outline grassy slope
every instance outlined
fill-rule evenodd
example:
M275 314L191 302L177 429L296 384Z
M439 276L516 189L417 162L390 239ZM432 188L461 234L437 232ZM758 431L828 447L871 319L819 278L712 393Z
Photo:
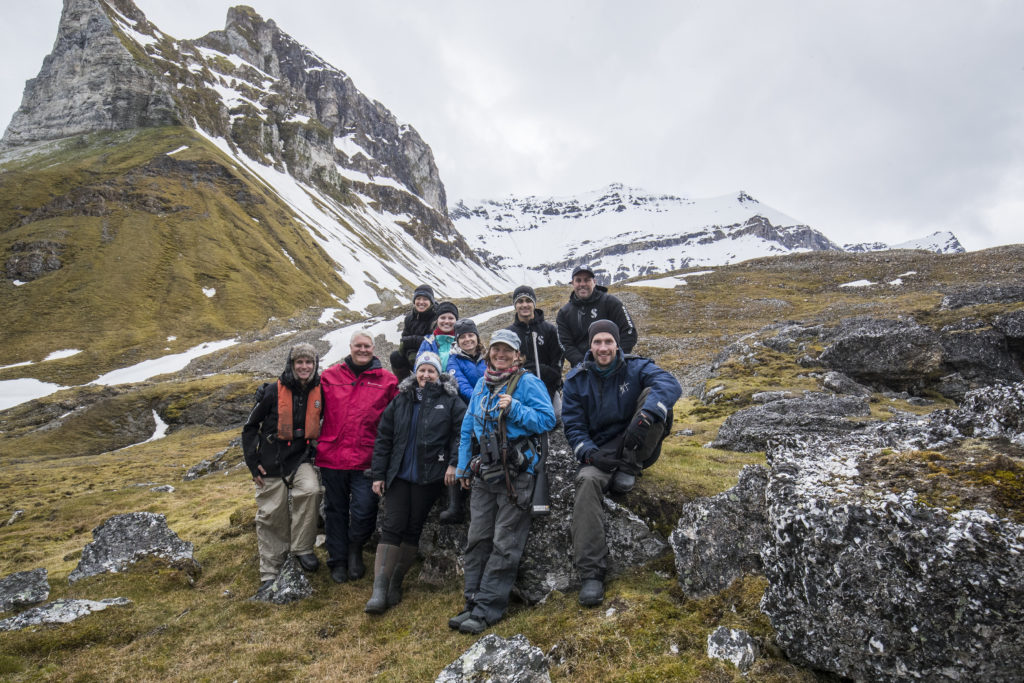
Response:
M262 328L269 316L287 317L334 302L323 282L341 296L348 290L307 232L293 221L287 209L212 146L188 128L172 127L74 138L28 159L7 163L0 174L0 254L8 254L13 243L52 240L64 245L62 268L19 287L0 279L0 304L7 314L0 335L0 365L43 359L49 352L66 348L84 349L83 354L47 363L47 380L70 384L91 380L102 372L169 352L181 351L203 341L230 338L241 330ZM80 208L48 212L44 218L20 225L23 218L65 194L119 196L103 203L105 214ZM174 160L204 162L203 171L156 175L144 172L146 164L185 144L190 148L173 156ZM2 379L32 375L39 367L26 366L4 372ZM212 298L205 296L203 287L217 290ZM217 173L218 165L228 169L228 178ZM283 248L297 261L293 266Z
M370 591L370 578L337 587L322 570L314 579L315 597L285 608L249 603L257 581L251 486L244 470L181 482L184 468L223 449L237 431L184 428L159 441L105 454L72 458L61 441L86 432L73 425L41 433L30 426L31 405L8 420L18 434L4 441L0 456L0 516L23 508L26 517L0 532L0 575L42 566L49 570L53 597L128 597L135 601L133 608L114 608L71 624L1 635L0 674L14 680L172 679L243 680L322 679L430 680L473 641L448 630L444 621L461 606L458 582L437 589L417 582L414 568L404 605L377 619L361 613ZM1024 249L1015 248L956 257L909 252L863 256L815 254L739 264L694 279L682 290L616 287L637 314L643 340L641 347L684 376L710 361L724 345L767 324L789 320L830 323L850 313L909 314L933 325L970 315L984 318L1020 305L992 305L951 313L937 309L942 289L974 282L1020 280ZM710 599L695 601L681 595L673 577L671 557L611 582L605 609L580 610L573 595L553 594L542 606L516 606L493 631L506 637L520 632L553 657L555 680L661 681L813 680L812 676L770 652L744 680L728 665L705 658L706 636L718 625L740 627L771 640L771 626L757 608L764 581L749 577ZM687 397L676 406L677 430L658 465L640 480L642 511L665 534L684 501L730 488L741 466L763 461L763 453L743 454L704 448L727 415L746 404L754 390L811 388L815 385L793 356L761 349L756 366L726 365L712 383L728 385L724 399L709 407ZM92 578L70 587L65 582L93 528L113 513L145 509L166 514L171 528L194 544L204 572L193 586L177 573L151 564L125 574ZM205 392L249 390L242 376L228 376L184 383L157 383L128 388L109 401L191 401ZM901 288L844 289L836 285L863 278L886 281L912 269L919 271ZM540 302L551 318L566 295L562 288L540 290ZM506 303L497 298L461 304L470 313ZM176 492L162 495L134 483L173 483Z

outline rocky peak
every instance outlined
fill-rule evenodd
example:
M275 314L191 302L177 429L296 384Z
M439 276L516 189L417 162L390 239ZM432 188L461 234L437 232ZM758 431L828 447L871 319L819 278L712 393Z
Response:
M0 143L0 147L11 147L90 132L172 124L180 122L180 115L170 87L142 65L121 40L107 12L108 6L99 0L65 0L53 50L46 58L37 77L27 82L22 104L15 114ZM118 0L116 7L135 15L142 15L129 0Z

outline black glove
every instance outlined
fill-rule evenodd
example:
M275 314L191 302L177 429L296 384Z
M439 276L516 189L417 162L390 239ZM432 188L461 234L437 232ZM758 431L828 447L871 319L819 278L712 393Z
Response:
M623 444L623 448L636 451L643 447L653 422L651 418L646 412L641 410L625 431Z
M598 468L605 472L611 473L617 469L621 463L617 453L617 448L610 447L597 448L587 456L585 462Z

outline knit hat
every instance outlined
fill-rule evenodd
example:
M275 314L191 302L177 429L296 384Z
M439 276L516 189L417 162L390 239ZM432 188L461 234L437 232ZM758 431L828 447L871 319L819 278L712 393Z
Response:
M424 351L418 355L415 362L414 371L418 370L421 365L425 364L433 366L440 375L442 371L439 355L431 351Z
M413 300L420 296L426 297L432 305L435 303L434 294L432 287L426 284L422 284L416 288L413 294Z
M602 319L591 323L588 329L588 345L592 343L595 336L600 333L610 333L615 340L617 347L620 343L620 330L616 323L609 320Z
M457 321L454 328L454 335L457 341L463 334L471 333L475 334L479 340L480 337L478 329L474 321L470 318L465 318Z
M525 297L531 300L535 305L537 301L535 292L533 288L527 285L522 285L517 287L513 294L512 300L513 304L517 303L519 299Z
M299 343L292 347L289 354L289 360L293 361L298 358L308 358L315 361L318 359L318 355L314 346L308 343Z
M575 267L572 272L571 278L575 278L576 275L582 272L590 273L591 277L595 277L595 274L593 270L590 266L585 264L582 264Z
M445 313L450 313L454 315L457 320L459 318L459 314L457 306L454 303L445 301L438 304L435 309L435 316L438 317Z
M520 350L521 342L519 337L514 331L506 329L500 329L493 333L488 349L496 343L502 343L508 345L517 352Z

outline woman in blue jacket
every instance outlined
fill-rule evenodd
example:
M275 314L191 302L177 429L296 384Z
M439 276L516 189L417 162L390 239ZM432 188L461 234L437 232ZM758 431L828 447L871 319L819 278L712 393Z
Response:
M424 338L417 352L417 356L427 351L437 354L440 359L442 372L449 372L449 356L455 348L455 340L454 327L458 318L458 310L455 304L451 302L441 302L435 307L436 315L435 328L432 334Z
M465 609L449 621L449 626L464 633L479 633L502 618L505 612L529 531L535 465L540 457L531 437L553 429L555 422L554 411L543 382L521 368L520 339L511 330L499 330L492 336L487 355L487 370L476 386L462 423L458 465L455 475L466 490L473 475L470 509L471 519L464 559L465 589ZM474 439L480 446L480 455L472 459L471 443Z

